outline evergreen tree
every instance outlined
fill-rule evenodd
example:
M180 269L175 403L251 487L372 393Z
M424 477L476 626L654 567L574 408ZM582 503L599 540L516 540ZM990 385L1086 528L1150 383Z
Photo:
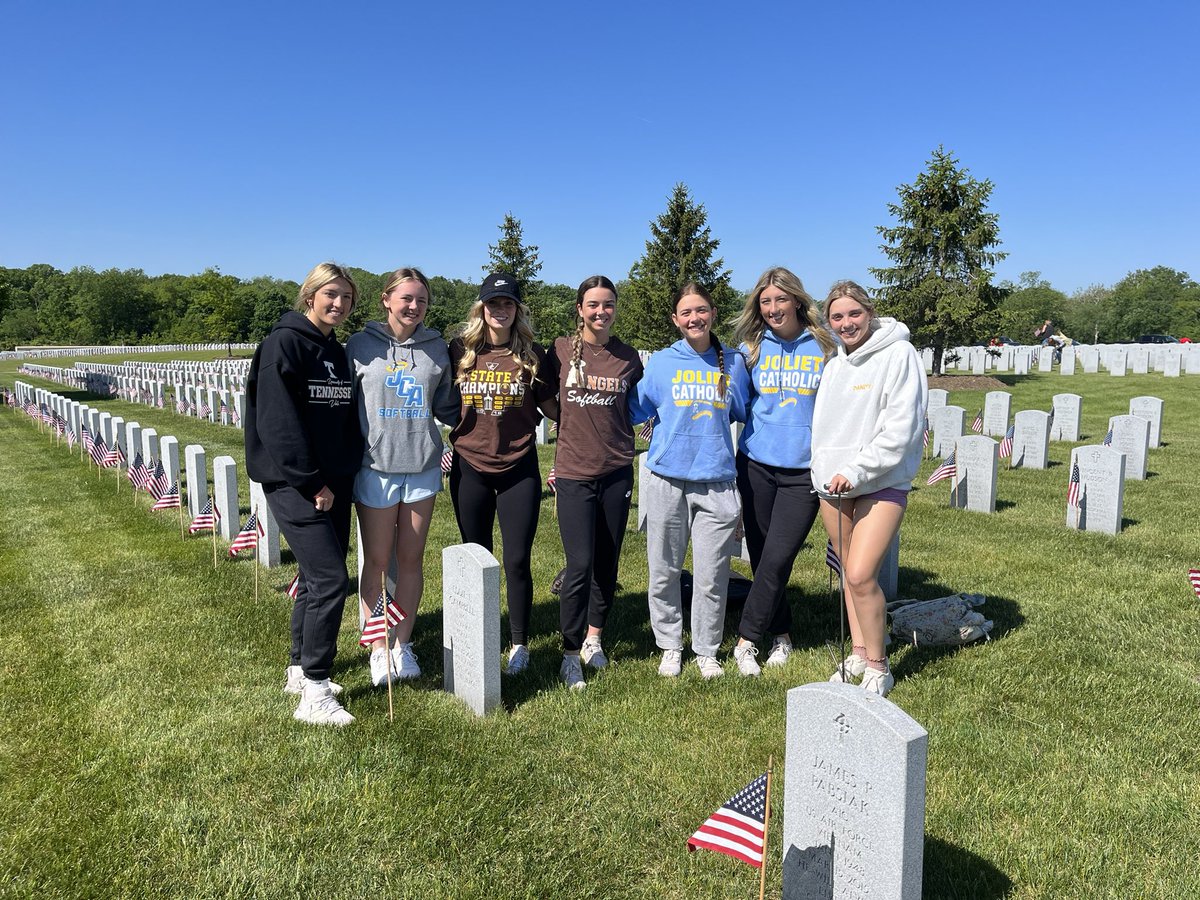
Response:
M631 344L641 349L654 350L668 345L679 338L670 318L672 297L679 286L691 280L703 285L711 292L717 307L718 331L726 335L738 311L739 296L730 283L730 271L725 269L723 258L713 258L721 242L711 236L704 205L695 203L686 185L680 183L675 185L664 213L650 223L651 239L647 240L644 255L631 267L628 282L622 287L620 325L621 332Z
M997 325L996 309L1005 292L991 285L992 267L1007 254L991 249L999 245L998 215L985 211L993 183L972 179L951 153L939 146L914 184L898 187L899 203L888 204L889 213L898 222L894 227L880 226L876 229L886 242L880 248L895 266L870 270L881 284L879 294L881 311L895 316L909 326L916 346L931 346L934 351L934 372L939 371L944 348L991 336Z
M508 212L499 227L503 235L496 245L489 245L489 263L481 268L485 274L500 271L508 272L516 277L524 301L530 312L531 324L536 338L544 343L555 336L557 315L548 305L552 298L543 295L541 282L536 279L543 265L539 260L537 245L525 245L521 221Z

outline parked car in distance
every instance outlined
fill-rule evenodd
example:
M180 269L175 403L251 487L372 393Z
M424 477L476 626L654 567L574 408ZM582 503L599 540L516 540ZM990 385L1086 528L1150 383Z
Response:
M1172 336L1161 334L1146 334L1141 336L1137 339L1137 343L1146 344L1157 344L1180 343L1178 339Z

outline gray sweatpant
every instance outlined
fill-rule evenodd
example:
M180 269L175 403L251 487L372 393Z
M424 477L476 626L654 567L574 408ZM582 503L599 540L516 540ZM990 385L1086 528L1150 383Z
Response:
M730 563L731 540L740 512L740 501L735 482L693 482L661 476L644 468L645 477L639 488L639 504L646 507L650 621L659 649L683 649L682 605L679 580L690 535L693 549L693 589L691 619L692 650L699 656L715 656L722 640Z

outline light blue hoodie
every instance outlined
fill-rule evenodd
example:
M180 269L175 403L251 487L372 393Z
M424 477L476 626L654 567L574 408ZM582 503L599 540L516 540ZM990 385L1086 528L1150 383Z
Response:
M669 347L654 353L647 362L644 374L630 400L630 417L634 424L650 419L655 423L646 465L660 476L698 482L732 482L736 475L730 421L744 421L748 386L748 377L743 355L736 348L724 347L724 370L728 377L723 395L718 388L717 351L714 345L703 355L698 354L682 339Z
M811 464L812 418L824 363L824 353L815 337L806 328L792 341L781 341L769 327L763 334L758 361L750 377L750 391L746 422L739 444L739 450L750 458L765 465L793 469L808 469Z

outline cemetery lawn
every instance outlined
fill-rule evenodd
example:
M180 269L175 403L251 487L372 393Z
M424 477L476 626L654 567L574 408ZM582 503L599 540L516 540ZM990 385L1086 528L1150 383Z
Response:
M174 513L156 513L43 434L23 414L0 409L0 631L6 638L0 662L0 895L7 897L390 897L753 898L759 873L720 854L685 852L686 837L718 806L775 760L767 895L779 897L786 690L830 675L839 610L828 594L819 523L797 563L791 588L797 652L785 668L745 681L728 659L724 679L703 683L691 662L679 680L662 680L647 619L645 538L628 532L618 599L604 642L615 664L575 694L558 685L557 603L547 589L562 560L551 498L546 494L534 558L533 666L524 676L504 682L504 709L479 721L441 690L440 547L458 540L447 495L439 499L427 557L425 601L417 623L416 649L427 674L395 691L396 721L387 721L386 693L371 688L352 613L347 613L334 674L358 723L343 730L303 727L290 718L296 701L280 693L287 650L287 585L295 566L260 571L258 601L250 561L213 560L210 538L181 539ZM1099 443L1110 415L1127 412L1130 397L1148 393L1165 399L1163 448L1150 451L1149 479L1125 486L1125 530L1114 539L1064 527L1070 444L1051 443L1049 470L1001 470L994 516L948 509L949 482L924 487L933 462L924 463L902 532L900 595L927 599L962 590L985 594L994 639L959 649L894 647L895 702L929 731L924 896L938 898L1183 898L1200 891L1200 764L1196 749L1200 607L1185 574L1200 563L1194 493L1200 462L1200 392L1188 377L1031 374L1001 377L1014 396L1012 410L1047 409L1055 392L1083 395L1083 443ZM107 399L96 405L219 453L242 459L240 431ZM951 390L970 421L984 394ZM0 382L11 386L15 364L4 363ZM250 512L241 470L242 514Z

